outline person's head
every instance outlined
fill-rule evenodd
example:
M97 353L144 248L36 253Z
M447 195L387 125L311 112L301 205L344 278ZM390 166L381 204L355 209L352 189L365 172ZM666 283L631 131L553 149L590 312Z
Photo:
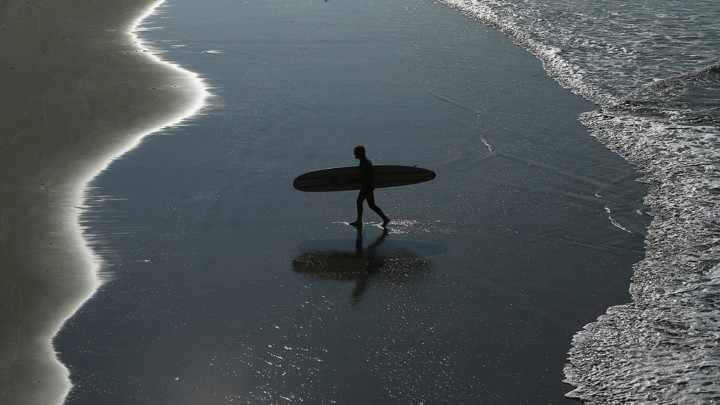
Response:
M354 149L354 156L359 159L360 159L365 157L365 148L362 146L356 146Z

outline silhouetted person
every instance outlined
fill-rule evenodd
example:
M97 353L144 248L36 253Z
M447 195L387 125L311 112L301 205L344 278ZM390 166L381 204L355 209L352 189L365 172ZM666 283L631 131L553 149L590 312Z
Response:
M374 193L373 166L370 160L365 156L365 148L362 146L358 146L354 148L354 157L360 161L359 165L359 169L361 188L356 201L357 205L357 217L356 221L351 223L351 225L358 227L362 226L363 202L367 199L368 207L370 208L378 214L383 220L382 226L386 227L390 220L375 203L374 198Z

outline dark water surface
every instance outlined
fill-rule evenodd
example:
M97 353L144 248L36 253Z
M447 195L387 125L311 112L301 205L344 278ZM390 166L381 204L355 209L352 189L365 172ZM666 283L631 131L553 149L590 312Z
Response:
M648 185L645 204L654 217L646 232L645 257L635 265L630 288L632 302L608 308L604 315L574 336L565 373L566 380L576 387L568 396L594 403L720 403L720 316L720 243L720 152L720 60L717 47L720 42L720 3L715 0L612 2L588 0L440 0L512 36L524 48L540 58L549 74L573 92L597 103L599 108L580 117L592 135L635 166L643 182Z
M630 166L598 143L576 119L594 106L570 94L546 76L538 61L501 35L447 7L428 1L172 1L147 25L163 27L143 34L170 59L204 76L216 96L206 114L184 126L163 131L117 161L92 183L91 209L83 218L91 244L106 261L105 271L110 281L73 317L55 341L62 360L70 367L75 388L67 404L365 403L563 403L570 388L561 381L572 335L614 304L626 303L631 264L640 260L647 216L641 213L643 190ZM438 172L432 183L376 191L377 202L395 222L384 235L373 212L367 209L362 234L342 222L354 220L354 193L300 193L291 188L292 178L308 170L354 164L352 148L363 143L375 164L415 164Z

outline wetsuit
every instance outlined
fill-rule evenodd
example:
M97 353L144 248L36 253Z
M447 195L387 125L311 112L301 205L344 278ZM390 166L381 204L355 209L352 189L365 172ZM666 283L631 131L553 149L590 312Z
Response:
M363 210L363 202L367 200L369 208L376 212L383 220L386 223L388 219L380 208L375 204L374 195L374 188L375 188L373 176L373 166L370 160L364 157L360 159L359 169L360 175L361 189L356 200L358 216L358 221L361 221Z

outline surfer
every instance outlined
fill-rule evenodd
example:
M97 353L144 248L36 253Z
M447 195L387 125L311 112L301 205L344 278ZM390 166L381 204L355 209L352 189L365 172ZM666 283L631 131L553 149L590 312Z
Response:
M361 188L356 201L357 207L357 220L349 224L358 227L362 226L363 204L366 199L368 206L380 216L383 220L382 227L386 227L390 220L375 203L374 195L373 166L371 162L366 156L365 148L361 145L354 148L354 157L359 160L359 168Z

